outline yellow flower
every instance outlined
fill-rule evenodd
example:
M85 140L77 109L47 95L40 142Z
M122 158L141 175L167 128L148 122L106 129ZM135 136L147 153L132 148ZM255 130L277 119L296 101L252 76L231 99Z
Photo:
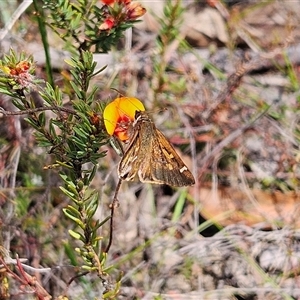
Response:
M144 111L145 108L141 101L136 98L130 97L121 97L117 98L106 106L103 113L104 124L109 135L114 135L118 137L122 141L127 141L130 137L129 129L134 120L136 111Z

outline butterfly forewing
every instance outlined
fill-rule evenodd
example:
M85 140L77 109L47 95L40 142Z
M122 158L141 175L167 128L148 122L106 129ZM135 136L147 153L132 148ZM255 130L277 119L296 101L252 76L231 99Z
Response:
M161 132L157 129L152 121L145 112L137 111L136 114L136 119L133 125L133 132L131 140L119 165L118 172L121 179L129 181L133 180L137 175L141 182L147 182L159 184L167 184L173 186L186 186L193 185L195 181L193 176L174 149Z
M152 182L158 182L167 184L173 186L185 186L194 185L195 181L193 176L181 159L173 147L159 130L156 129L155 137L155 141L153 144L151 159L150 163L152 172ZM144 179L146 177L142 176Z
M151 137L153 133L150 128L147 128L151 130L145 130L144 125L145 125L139 116L135 121L132 127L131 132L130 142L126 149L123 157L119 164L118 171L119 177L124 180L130 181L134 180L138 173L142 165L148 165L146 161L150 159L149 152ZM147 149L147 151L144 150Z
M119 164L118 168L118 172L119 178L123 179L124 180L130 181L134 180L137 174L137 169L139 168L140 160L142 156L140 144L139 132L137 130L133 135L132 139L126 150L122 159Z

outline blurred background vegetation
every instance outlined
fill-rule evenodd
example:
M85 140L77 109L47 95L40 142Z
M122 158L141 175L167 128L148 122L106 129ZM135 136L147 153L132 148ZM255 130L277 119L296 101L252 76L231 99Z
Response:
M300 295L298 275L300 250L299 221L299 78L300 52L299 3L290 1L139 1L139 7L136 1L37 1L2 1L0 13L1 84L0 169L1 286L0 299L128 299L298 299ZM156 125L166 135L192 171L197 181L194 187L182 189L138 183L123 183L119 195L120 206L115 212L113 241L108 253L110 204L118 181L117 166L120 158L111 147L101 120L103 107L119 95L114 89L124 95L137 97L144 103ZM144 16L141 9L136 7L148 10Z

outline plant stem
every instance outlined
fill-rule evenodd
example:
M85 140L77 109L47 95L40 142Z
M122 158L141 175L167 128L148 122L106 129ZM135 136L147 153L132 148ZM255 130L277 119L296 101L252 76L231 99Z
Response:
M43 11L40 7L40 1L38 4L38 0L33 0L33 2L36 13L39 29L41 35L44 51L45 52L46 64L45 69L46 67L47 80L50 85L54 88L54 81L51 66L51 61L49 49L49 45L47 37L47 32L44 20L45 20L44 12Z

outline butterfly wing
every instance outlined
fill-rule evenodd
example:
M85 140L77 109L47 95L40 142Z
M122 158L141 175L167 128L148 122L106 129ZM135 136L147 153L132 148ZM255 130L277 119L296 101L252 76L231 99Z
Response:
M133 181L137 175L141 182L146 182L160 184L167 184L173 186L186 186L193 185L195 181L193 176L174 149L161 132L157 129L152 121L145 112L138 112L136 120L133 126L133 135L122 159L119 164L118 170L119 178L129 181Z
M140 166L140 159L137 159L142 156L141 150L141 146L140 133L137 129L134 133L132 138L119 164L118 169L118 174L120 179L129 181L133 181L135 178L137 174L138 169Z
M149 162L144 164L140 167L138 172L139 178L142 182L150 182L154 183L167 184L171 186L189 186L195 183L194 177L187 167L176 152L172 145L168 141L165 137L159 130L155 128L155 132L152 136L151 145L150 149L148 151L152 154L149 157Z

